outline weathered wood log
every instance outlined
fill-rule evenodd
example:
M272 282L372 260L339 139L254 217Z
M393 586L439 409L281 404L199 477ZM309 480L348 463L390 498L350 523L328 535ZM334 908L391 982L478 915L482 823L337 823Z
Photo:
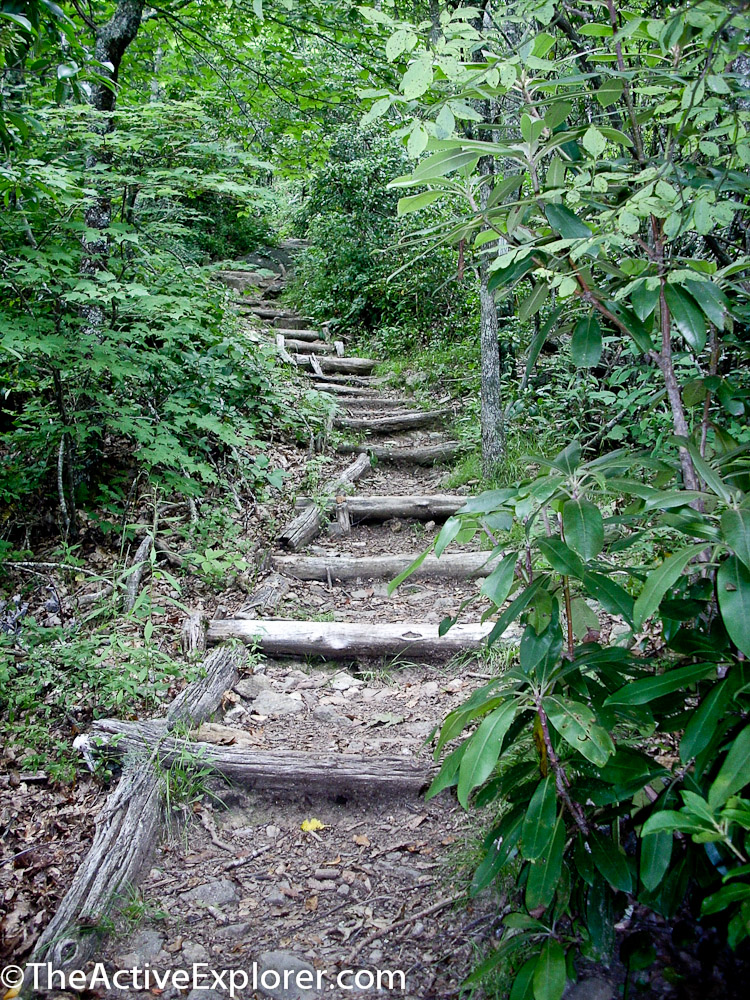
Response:
M49 962L55 970L81 969L99 947L99 937L91 930L100 926L117 902L118 893L135 884L147 863L161 823L163 806L161 780L152 765L154 757L153 750L143 759L142 742L140 758L131 762L126 757L126 769L115 790L108 798L97 818L95 836L89 852L77 871L70 888L35 946L30 962ZM205 661L205 676L187 687L172 703L161 726L168 729L182 722L194 725L206 720L216 709L224 692L236 683L243 656L234 649L224 648L210 653Z
M337 385L350 388L357 387L364 389L371 393L385 380L382 376L368 375L359 375L325 374L315 377L316 384L323 383L329 385Z
M337 400L341 406L358 414L365 410L379 411L386 410L407 410L414 405L414 400L407 397L391 397L372 395L365 390L363 394L350 395L349 393L339 395L339 390L346 387L335 387L335 393ZM320 391L328 391L326 387Z
M368 796L380 793L418 792L430 781L433 770L429 765L406 756L364 756L347 754L278 750L261 750L239 746L222 746L212 743L172 738L165 734L156 739L153 730L114 720L100 720L94 723L94 732L99 740L108 743L108 750L119 756L139 754L147 758L157 745L160 765L168 768L173 761L183 762L193 757L204 767L208 767L244 788L297 789L304 795L313 793L333 797L344 792L362 792Z
M286 351L285 339L281 334L275 336L275 342L277 351L284 362L291 365L296 365L294 358Z
M310 501L309 505L302 510L292 521L288 523L279 535L279 540L281 544L295 551L307 544L318 535L322 529L320 509ZM325 498L330 501L348 485L355 482L363 476L371 467L369 456L361 455L358 459L350 465L341 473L324 484L322 491Z
M397 518L441 521L454 514L466 503L467 497L447 494L408 496L410 495L353 496L348 499L349 513L354 523L366 521L380 521Z
M181 648L184 655L190 657L205 650L206 621L203 613L195 611L183 620L180 632Z
M276 332L295 341L302 341L306 343L310 342L321 341L326 342L325 337L323 332L310 329L298 329L290 328L288 329L277 329Z
M279 572L301 580L325 580L329 578L344 581L360 579L391 579L396 577L418 557L419 552L408 554L357 557L349 555L333 555L329 557L273 556L273 568ZM488 552L468 552L452 554L444 553L439 559L431 554L426 557L410 578L439 577L445 579L461 580L487 576L494 569L495 563L487 564Z
M323 370L320 363L320 359L314 354L311 354L306 356L313 371L317 376L324 376ZM300 357L300 355L296 355L296 357Z
M351 522L347 504L347 496L336 497L336 513L338 529L340 535L345 536L351 534ZM327 580L327 577L322 578Z
M298 656L311 655L335 658L381 657L407 654L411 657L433 658L448 658L457 653L479 648L493 627L493 623L465 625L456 625L443 636L438 635L438 625L423 622L401 623L321 622L268 619L264 620L247 620L225 619L210 623L207 639L210 645L234 638L250 644L257 643L262 652L271 656Z
M303 317L288 313L277 315L273 320L273 325L282 329L295 330L294 335L299 337L299 339L307 339L309 338L300 336L300 332L311 333L315 332L309 327L313 320L308 317ZM320 336L323 334L316 334Z
M323 381L315 381L313 387L318 391L325 392L339 396L346 397L346 402L360 396L368 399L379 398L372 395L372 387L368 378L366 386L360 386L353 384L349 384L349 381L340 382L334 380L329 376Z
M336 340L334 343L335 352L338 357L343 357L345 353L345 347L344 342L340 340Z
M323 374L334 373L346 373L354 375L367 375L372 372L377 363L377 360L355 357L324 357L319 360ZM312 365L309 356L297 354L296 360L299 367L311 369Z
M290 352L305 354L309 353L320 354L334 354L334 346L318 339L307 341L297 338L290 338L287 332L284 336L285 340L285 345ZM289 333L294 333L294 331L289 331Z
M408 413L400 414L374 415L361 417L337 417L334 422L335 426L361 430L368 430L374 433L381 433L422 428L434 425L443 421L452 411L446 409L430 411L412 411Z
M457 456L461 449L461 445L457 442L450 442L420 447L398 447L370 444L360 445L342 444L337 447L337 451L342 454L370 454L380 461L405 462L427 466L442 462L450 461Z

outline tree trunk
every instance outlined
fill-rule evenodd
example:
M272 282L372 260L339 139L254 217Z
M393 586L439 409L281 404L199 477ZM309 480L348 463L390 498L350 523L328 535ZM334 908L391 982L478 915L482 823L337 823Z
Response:
M485 251L480 258L480 335L481 357L481 429L483 474L488 478L496 473L505 456L505 439L504 416L501 395L501 376L498 340L498 321L496 305L493 294L488 290L490 257ZM480 171L485 177L495 173L492 157L483 157L480 162ZM481 208L485 210L490 192L489 182L481 186L480 197Z

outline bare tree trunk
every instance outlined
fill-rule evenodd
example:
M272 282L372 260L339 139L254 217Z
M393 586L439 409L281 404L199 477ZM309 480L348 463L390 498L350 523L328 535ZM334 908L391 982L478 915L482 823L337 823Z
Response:
M485 251L480 258L480 336L481 358L481 425L483 474L487 477L492 476L498 469L505 455L505 438L504 415L501 396L501 376L498 340L498 324L497 309L493 294L488 289L490 257ZM485 177L494 173L492 157L483 157L480 163L480 171ZM491 186L486 183L481 186L480 203L482 210L486 208Z

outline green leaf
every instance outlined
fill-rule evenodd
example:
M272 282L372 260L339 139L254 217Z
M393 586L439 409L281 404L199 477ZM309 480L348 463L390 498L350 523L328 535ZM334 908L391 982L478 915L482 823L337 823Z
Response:
M619 78L605 79L596 92L597 101L604 107L608 107L617 102L620 98L623 92L624 86L624 81Z
M492 645L504 632L509 625L525 610L544 581L542 577L537 577L523 592L514 599L508 607L501 613L487 639L488 646Z
M741 508L739 509L729 509L723 512L721 519L721 528L722 536L734 552L736 556L746 568L750 570L750 509Z
M592 124L585 133L581 141L585 149L596 159L600 157L606 148L606 140L600 131Z
M680 742L680 760L685 764L701 753L708 747L716 733L718 724L726 709L730 698L730 688L726 682L722 682L714 687L703 700L696 710L691 715Z
M651 570L641 593L637 599L634 606L633 623L635 630L640 630L646 620L654 614L666 593L675 584L682 574L685 568L696 555L705 549L705 544L694 544L676 552L655 569Z
M692 296L675 285L667 284L664 289L666 301L675 325L687 343L695 353L700 353L706 345L706 323L703 313L698 306Z
M406 100L412 100L422 96L432 84L433 76L432 55L427 53L422 55L413 62L405 73L401 83L401 89Z
M750 885L744 884L725 885L716 892L708 896L703 900L701 908L701 916L711 915L723 911L733 904L744 900L750 898Z
M540 781L530 801L523 824L521 838L521 852L527 860L532 861L540 859L554 832L557 808L557 802L554 778L551 774Z
M591 229L569 209L563 205L553 204L547 204L544 210L550 225L559 232L564 239L577 239L582 238L589 239L592 235Z
M576 750L598 767L604 767L610 757L615 751L615 746L609 734L600 724L595 714L586 705L555 695L543 699L543 706L549 720L560 735Z
M633 292L631 296L631 302L633 307L633 311L639 320L643 322L653 313L659 301L659 289L648 289L644 280Z
M595 316L588 316L578 321L574 330L571 342L571 357L575 366L579 368L590 368L598 365L602 351L602 337L600 324Z
M734 741L715 780L709 789L708 800L709 805L715 809L725 804L730 797L737 794L750 783L750 726L746 726L739 734Z
M628 625L632 625L632 621L634 605L634 598L618 584L605 575L588 571L583 574L582 581L585 588L591 597L598 601L607 612L622 616Z
M489 576L485 578L480 589L480 593L488 598L499 608L507 598L514 580L514 572L519 553L511 552L506 555L495 568Z
M533 911L540 907L546 907L551 903L560 881L566 837L565 824L561 815L557 819L552 837L541 857L534 862L530 862L529 874L527 878L525 900L527 909Z
M482 784L491 774L499 758L502 742L515 716L516 710L515 702L509 701L487 715L469 741L469 747L463 757L460 767L457 794L460 803L465 809L472 790Z
M453 134L455 126L455 118L453 112L447 104L443 106L436 119L436 133L438 138L446 138Z
M724 624L730 637L737 647L746 656L750 656L750 570L735 556L731 556L722 563L717 574L717 592L719 607Z
M566 966L564 950L558 941L551 938L546 941L538 958L532 981L533 986L534 1000L561 1000L566 984Z
M642 705L669 694L683 690L702 680L716 675L716 663L699 663L669 669L659 676L644 678L633 681L606 698L605 705Z
M546 281L539 281L534 287L529 295L523 300L518 309L518 317L520 322L525 322L534 316L542 307L546 301L549 293L549 288Z
M429 140L429 134L426 129L421 123L417 122L412 129L407 142L407 152L410 157L414 159L418 158L425 149Z
M579 579L585 575L584 565L578 555L572 551L568 545L559 538L552 537L548 538L540 538L538 542L538 548L554 570L564 576L572 576Z
M684 286L700 307L708 319L719 331L723 330L728 307L727 299L717 285L710 281L685 280Z
M406 214L420 210L432 204L443 196L443 192L439 191L428 191L415 195L401 198L398 202L397 214L399 217Z
M425 181L444 176L453 171L474 163L479 159L475 152L452 148L437 152L418 165L412 173L411 177L414 182Z
M593 830L590 835L590 843L594 864L604 878L612 888L628 893L632 892L632 878L627 859L618 846L610 839L605 839Z
M511 989L508 1000L533 1000L533 976L539 957L535 955L524 963L516 974Z
M467 750L469 745L468 741L464 741L461 745L446 756L438 773L435 777L426 793L425 798L429 800L447 788L456 784L458 779L458 772L463 757Z
M391 595L403 581L409 577L424 561L430 550L426 550L415 558L413 562L392 581L388 585L388 594Z
M663 831L640 839L640 862L639 873L641 882L647 891L652 892L658 887L668 870L672 855L673 837L670 831Z
M589 501L582 499L571 499L563 505L563 528L566 542L585 560L593 559L603 549L604 539L603 519L598 507Z
M554 327L562 311L562 307L558 306L550 315L546 322L541 326L538 332L534 335L529 348L524 377L525 382L529 378L543 346L550 332ZM526 262L529 266L530 270L533 266L533 261L529 258Z

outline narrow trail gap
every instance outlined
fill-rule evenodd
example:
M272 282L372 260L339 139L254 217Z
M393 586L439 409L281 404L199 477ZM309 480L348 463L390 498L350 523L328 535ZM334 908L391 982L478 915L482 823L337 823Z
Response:
M232 617L212 620L206 635L210 647L235 638L257 648L264 657L222 697L222 721L203 724L194 735L208 751L205 761L223 771L232 785L213 784L185 828L164 838L151 855L150 870L139 886L145 909L138 929L127 937L114 935L103 945L103 956L117 967L189 968L196 962L216 970L240 969L325 971L325 991L248 989L239 996L303 997L330 996L382 997L390 992L376 984L378 971L403 972L407 988L391 994L424 999L453 996L483 949L499 914L496 901L462 902L457 869L468 861L469 820L450 794L425 802L423 792L434 769L427 737L491 672L476 653L491 624L478 625L482 607L471 607L464 623L440 638L437 624L474 591L488 554L470 548L458 556L430 560L390 597L387 583L417 556L466 496L442 491L445 469L433 464L459 448L446 431L451 412L416 409L410 399L385 388L371 373L376 361L346 356L344 346L311 329L307 320L262 298L250 306L250 316L265 323L282 356L310 371L314 387L335 395L342 412L336 424L366 435L361 444L339 446L316 506L302 500L293 521L282 529L259 588ZM180 741L169 742L166 727L101 722L93 727L100 737L121 739L120 754L147 737L161 739L162 762L180 765ZM343 969L365 970L353 989L339 992L334 977ZM372 468L369 453L383 456Z

